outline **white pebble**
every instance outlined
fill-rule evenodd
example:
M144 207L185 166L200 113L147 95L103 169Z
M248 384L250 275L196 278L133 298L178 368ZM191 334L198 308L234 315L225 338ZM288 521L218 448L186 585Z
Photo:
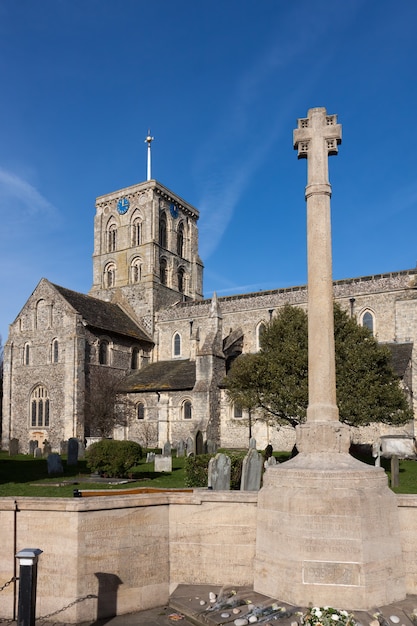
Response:
M209 594L209 599L211 603L214 603L215 602L217 597L215 593L211 592Z
M375 620L372 620L369 624L369 626L379 626L379 622L376 618Z
M200 600L200 605L202 606L206 604L207 603L203 600Z
M390 618L391 622L395 624L398 624L400 622L400 618L399 617L395 615L391 615Z
M249 623L254 623L258 621L257 617L255 615L251 615L249 618Z
M235 619L234 622L235 626L247 626L248 622L247 619L243 618L237 618L239 619Z
M236 615L240 613L240 609L238 608L233 608L232 612Z
M297 621L293 621L292 623L291 621L291 626L298 626L298 622Z
M230 614L226 612L222 613L221 616L222 618L226 618L230 617Z

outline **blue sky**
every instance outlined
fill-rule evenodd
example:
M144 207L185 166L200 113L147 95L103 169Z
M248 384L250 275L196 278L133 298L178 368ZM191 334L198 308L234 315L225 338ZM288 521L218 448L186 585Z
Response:
M408 269L417 265L417 2L413 0L325 0L100 0L0 0L0 333L5 343L9 327L42 276L71 289L88 293L92 280L93 222L95 197L146 180L146 134L149 127L155 139L152 148L152 176L199 209L200 253L205 265L204 290L206 297L282 287L306 283L305 160L299 161L291 143L297 117L304 117L310 107L323 106L343 125L343 140L338 156L330 159L330 179L332 186L333 274L336 279Z

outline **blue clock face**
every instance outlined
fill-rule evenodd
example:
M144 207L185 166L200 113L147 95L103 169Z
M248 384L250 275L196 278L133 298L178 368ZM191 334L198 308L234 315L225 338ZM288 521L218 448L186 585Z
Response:
M170 206L170 211L171 215L173 218L177 218L178 216L178 210L177 206L173 203L171 203Z
M119 214L124 214L128 211L130 204L128 198L120 198L117 203L117 210Z

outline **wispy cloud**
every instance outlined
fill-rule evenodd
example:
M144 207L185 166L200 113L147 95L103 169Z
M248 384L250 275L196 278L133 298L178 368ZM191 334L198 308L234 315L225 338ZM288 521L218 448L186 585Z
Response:
M4 220L11 225L16 225L20 222L27 222L28 219L38 218L41 216L46 216L55 220L58 216L56 208L31 184L16 174L5 169L0 166L0 212L4 225Z

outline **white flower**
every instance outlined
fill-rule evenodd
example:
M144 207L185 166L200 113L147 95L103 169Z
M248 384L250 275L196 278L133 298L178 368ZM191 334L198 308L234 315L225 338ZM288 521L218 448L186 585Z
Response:
M316 607L312 609L312 614L314 610L314 615L318 617L318 618L322 617L322 611L318 608Z
M335 613L331 615L331 619L335 621L339 621L340 617L339 619L339 615L338 615Z

